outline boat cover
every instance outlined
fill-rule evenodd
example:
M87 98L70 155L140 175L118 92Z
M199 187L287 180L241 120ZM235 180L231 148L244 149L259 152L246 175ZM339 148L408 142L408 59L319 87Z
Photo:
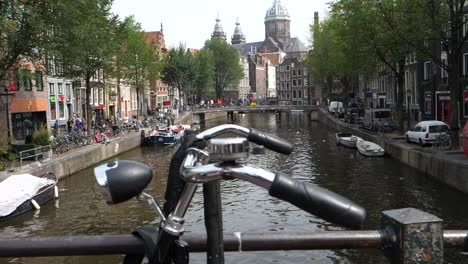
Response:
M55 181L48 179L39 177L29 174L19 174L15 175L12 175L0 183L0 216L6 216L10 214L20 205L27 200L33 197L40 189L44 187L55 183Z

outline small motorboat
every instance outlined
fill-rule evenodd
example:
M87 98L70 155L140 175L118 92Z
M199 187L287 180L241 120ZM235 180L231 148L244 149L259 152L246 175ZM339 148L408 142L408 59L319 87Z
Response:
M154 130L144 137L143 141L143 145L149 146L162 145L172 145L177 143L183 140L185 136L185 130L191 126L187 125L174 125L169 127L159 128Z
M40 176L36 176L29 174L22 174L12 175L0 183L0 221L14 217L32 210L39 210L41 205L42 205L53 199L58 197L58 189L56 185L58 180L55 174L50 172Z
M374 157L383 156L385 153L384 149L382 147L375 143L368 141L363 140L359 140L358 142L357 140L356 146L359 152L360 153L365 156L370 157Z
M336 144L338 145L342 145L351 148L356 148L356 145L357 141L362 140L364 140L363 139L357 136L355 136L350 133L342 132L334 134L336 135Z

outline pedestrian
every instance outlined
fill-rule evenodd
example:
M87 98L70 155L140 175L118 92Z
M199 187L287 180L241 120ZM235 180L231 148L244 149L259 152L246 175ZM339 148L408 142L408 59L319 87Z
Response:
M76 120L76 128L79 133L83 132L82 131L83 125L81 119L78 117Z
M67 121L67 129L68 133L71 133L72 121L72 120L70 117Z

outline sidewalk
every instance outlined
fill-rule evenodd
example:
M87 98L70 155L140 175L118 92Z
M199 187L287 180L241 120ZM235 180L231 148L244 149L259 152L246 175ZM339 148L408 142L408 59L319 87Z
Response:
M414 168L427 175L465 193L468 193L468 157L464 155L462 150L456 150L446 151L434 149L430 146L422 147L417 144L411 143L407 143L404 136L397 133L378 134L378 133L363 129L359 125L346 123L327 113L324 109L320 109L319 121L339 131L346 131L378 144L385 149L385 154L409 166Z

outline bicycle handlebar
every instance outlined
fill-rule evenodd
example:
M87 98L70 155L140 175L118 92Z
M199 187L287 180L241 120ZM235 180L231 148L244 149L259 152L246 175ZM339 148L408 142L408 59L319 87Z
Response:
M225 124L208 129L203 132L198 134L196 137L199 140L208 140L222 134L227 133L232 133L246 138L251 142L262 145L271 150L284 154L289 154L293 151L293 146L288 142L280 138L251 128L252 129L245 128L241 126L230 124Z
M310 183L298 181L283 173L279 172L275 174L267 170L252 165L244 164L231 166L215 164L209 164L201 166L191 167L185 165L190 164L194 157L192 149L190 156L189 154L181 167L180 172L187 182L205 183L223 178L236 178L245 180L268 190L270 195L288 202L307 212L315 215L323 219L338 225L353 229L362 229L366 221L366 210L348 199L330 191L314 185Z
M328 190L309 183L296 180L281 172L277 172L268 193L274 197L287 201L296 206L327 221L352 229L363 229L366 221L366 210L362 207L346 198Z

